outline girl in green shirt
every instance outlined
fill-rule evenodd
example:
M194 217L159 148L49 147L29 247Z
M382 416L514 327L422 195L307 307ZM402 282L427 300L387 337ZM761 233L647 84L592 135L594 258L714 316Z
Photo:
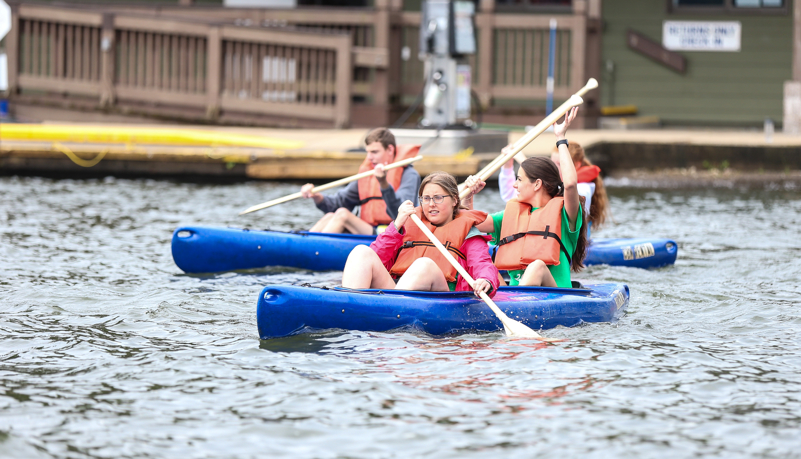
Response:
M565 138L567 128L576 116L577 106L565 116L565 122L561 124L554 124L554 132L556 136L561 172L550 158L531 157L522 163L514 187L518 193L517 199L520 203L530 205L532 212L544 206L555 197L564 197L564 206L562 210L562 231L560 236L564 250L560 250L559 265L547 265L541 260L534 260L523 269L510 272L511 280L510 285L564 287L571 288L570 270L577 271L582 269L587 247L586 230L583 223L581 203L577 188L577 174ZM503 216L503 211L489 216L483 223L476 225L477 230L490 234L496 243L500 238ZM475 177L471 176L465 184L480 190L483 184ZM467 197L464 203L471 207L472 199ZM565 250L571 255L569 262Z

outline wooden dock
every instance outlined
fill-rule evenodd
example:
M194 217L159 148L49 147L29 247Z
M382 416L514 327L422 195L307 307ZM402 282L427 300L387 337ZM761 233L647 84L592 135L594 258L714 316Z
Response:
M2 138L3 126L0 126L0 175L17 174L80 177L86 176L201 177L235 180L321 180L336 179L354 174L364 158L364 153L352 151L362 146L366 129L335 130L329 129L309 130L205 127L192 127L213 134L251 136L274 140L278 144L300 146L292 149L239 146L215 146L160 144L76 142L47 139L9 140ZM743 131L663 130L643 131L571 130L569 140L583 144L590 157L608 173L633 169L653 169L677 167L717 168L729 167L742 170L801 170L801 137L775 133L768 139L763 132ZM461 177L473 174L496 155L490 153L462 156L442 156L424 149L425 159L415 165L421 176L440 169ZM545 133L531 143L524 151L529 156L550 154L553 148L553 134ZM508 139L512 142L523 136L523 132L511 132Z

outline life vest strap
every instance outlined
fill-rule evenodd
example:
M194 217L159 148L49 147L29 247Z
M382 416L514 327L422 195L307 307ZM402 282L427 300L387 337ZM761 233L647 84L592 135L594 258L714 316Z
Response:
M361 199L358 203L359 206L363 205L368 202L374 200L383 200L383 197L381 196L371 196L373 197L368 197L364 199Z
M429 247L436 247L433 243L429 241L406 241L400 246L399 252L404 249L422 246ZM456 256L463 260L466 260L466 255L458 249L452 246L448 240L445 245L446 249L451 252Z
M542 236L543 239L547 239L550 237L557 241L561 250L565 255L568 261L568 264L572 264L572 258L563 244L559 235L549 231L550 226L548 224L544 231L532 231L517 233L506 237L499 240L497 245L498 247L512 242L528 235L538 236Z

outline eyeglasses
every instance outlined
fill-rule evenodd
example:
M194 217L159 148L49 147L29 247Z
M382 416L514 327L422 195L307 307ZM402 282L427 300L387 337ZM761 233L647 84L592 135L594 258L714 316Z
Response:
M421 203L426 203L426 204L432 201L436 204L440 204L443 203L444 199L447 197L452 197L448 195L435 195L433 196L419 196L419 199Z

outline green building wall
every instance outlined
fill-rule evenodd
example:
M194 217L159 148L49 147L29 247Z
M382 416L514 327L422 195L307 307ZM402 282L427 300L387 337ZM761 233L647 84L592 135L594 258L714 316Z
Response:
M783 108L783 83L792 78L792 11L782 15L729 14L668 14L666 0L603 0L602 9L604 28L602 36L601 89L601 106L620 105L636 105L640 116L658 116L665 125L750 126L761 126L767 117L781 124ZM739 21L741 25L741 52L701 52L679 51L687 60L686 73L680 74L629 48L626 41L627 30L632 29L661 44L663 20L686 21ZM613 62L614 72L608 72L608 61Z

